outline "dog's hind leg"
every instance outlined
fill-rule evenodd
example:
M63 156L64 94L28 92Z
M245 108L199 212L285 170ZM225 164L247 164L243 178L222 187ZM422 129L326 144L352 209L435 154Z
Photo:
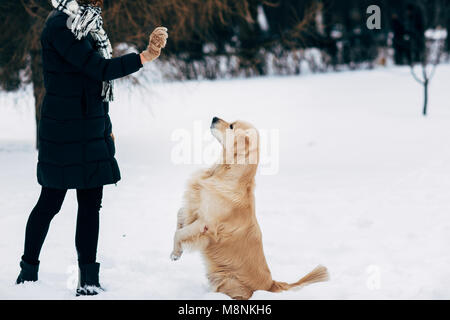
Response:
M179 259L182 254L182 243L193 238L193 237L202 235L208 230L207 226L201 221L197 220L192 223L179 229L175 232L174 241L174 247L170 257L174 261Z
M227 279L223 279L219 286L216 289L217 292L223 293L236 300L246 300L250 299L253 294L253 291L242 284L238 279L232 278L225 278Z

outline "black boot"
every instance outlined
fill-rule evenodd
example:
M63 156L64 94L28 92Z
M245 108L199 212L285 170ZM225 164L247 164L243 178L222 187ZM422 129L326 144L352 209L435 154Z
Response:
M39 263L36 265L29 264L22 260L20 263L21 271L16 281L16 284L21 284L28 281L35 282L39 279L38 278Z
M96 295L104 290L99 283L99 271L100 263L94 263L90 264L79 264L79 281L78 288L76 294L78 296L89 296Z

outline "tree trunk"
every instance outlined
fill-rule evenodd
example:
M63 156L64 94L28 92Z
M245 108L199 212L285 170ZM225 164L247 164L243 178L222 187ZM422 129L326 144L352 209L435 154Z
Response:
M428 80L425 80L424 85L424 100L423 115L425 116L427 115L428 99L428 90L429 84Z
M38 136L38 128L41 115L41 107L43 99L45 92L43 81L42 63L40 45L39 48L35 48L30 51L31 61L31 70L32 74L31 78L33 86L33 92L35 100L35 109L36 131L36 148L39 149Z
M446 50L449 54L450 52L450 7L447 7L446 14L446 21L447 21L446 25L447 33L446 46Z

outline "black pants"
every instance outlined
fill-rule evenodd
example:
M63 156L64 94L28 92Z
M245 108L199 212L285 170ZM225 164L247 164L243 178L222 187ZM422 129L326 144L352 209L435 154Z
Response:
M78 209L76 233L76 247L78 255L78 263L83 264L96 263L96 258L99 230L99 213L101 206L103 187L92 189L77 190ZM53 218L60 210L64 200L67 190L44 188L43 186L38 202L30 214L26 228L25 245L24 254L22 259L29 264L38 264L40 252L49 229L50 224Z

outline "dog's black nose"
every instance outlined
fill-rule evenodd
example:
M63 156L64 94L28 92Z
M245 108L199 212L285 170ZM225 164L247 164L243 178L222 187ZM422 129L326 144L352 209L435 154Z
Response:
M214 117L212 121L212 123L215 123L219 121L220 119L218 117Z

